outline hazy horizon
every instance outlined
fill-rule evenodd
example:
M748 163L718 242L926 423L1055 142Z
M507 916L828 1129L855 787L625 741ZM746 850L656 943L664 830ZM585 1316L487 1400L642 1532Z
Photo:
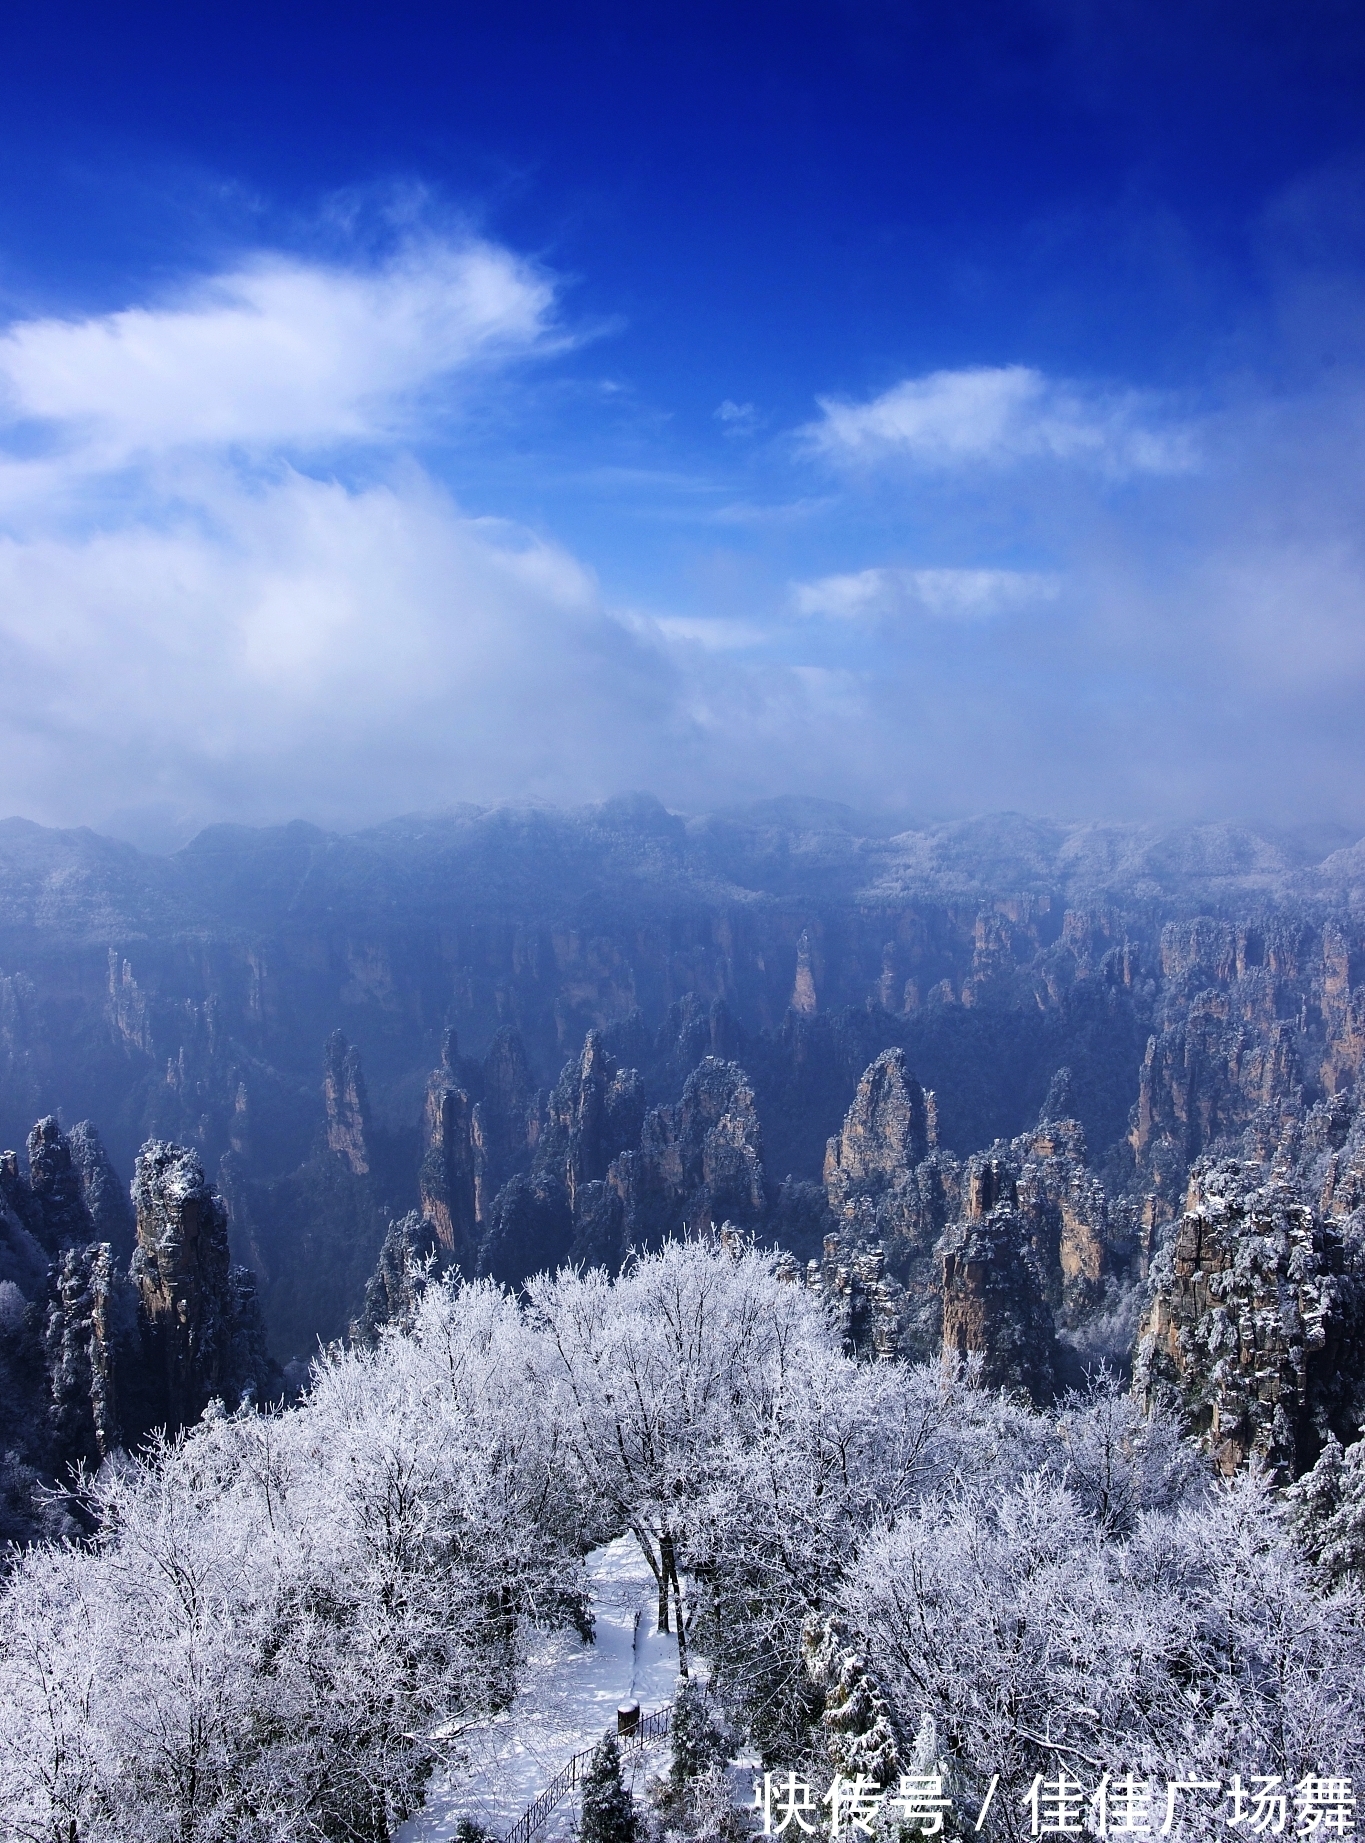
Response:
M397 811L351 823L344 816L327 821L300 812L269 822L197 817L155 808L114 813L98 824L80 821L65 827L50 827L24 813L0 814L0 826L16 821L54 831L85 830L153 856L169 857L220 825L267 832L301 824L331 836L358 837L398 826L531 811L582 819L619 809L627 820L640 802L657 802L670 817L688 821L718 819L783 826L840 829L840 820L854 836L889 839L1016 820L1026 826L1054 827L1063 832L1108 831L1173 835L1224 830L1247 834L1281 847L1293 847L1306 865L1364 840L1365 833L1331 819L1307 819L1281 823L1251 816L1196 815L1185 819L1167 820L1030 811L1006 807L959 813L918 812L856 805L812 795L779 795L693 808L669 805L648 789L631 788L598 801L558 802L542 798L512 798Z

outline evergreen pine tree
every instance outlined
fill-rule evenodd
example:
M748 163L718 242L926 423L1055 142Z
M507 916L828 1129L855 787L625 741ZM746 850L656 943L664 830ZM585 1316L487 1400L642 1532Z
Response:
M876 1681L835 1620L809 1619L802 1638L808 1676L824 1692L825 1706L822 1719L830 1761L836 1771L851 1779L863 1774L882 1786L888 1785L899 1770L897 1743L889 1709Z
M583 1782L580 1843L637 1843L638 1827L632 1797L622 1781L620 1755L614 1738L609 1734L597 1745Z
M1365 1578L1365 1441L1356 1442L1344 1450L1331 1433L1315 1466L1292 1486L1288 1493L1290 1522L1299 1543L1317 1567L1326 1585L1334 1588L1353 1576Z
M688 1679L681 1685L675 1698L670 1726L671 1751L670 1788L675 1795L682 1795L691 1783L700 1779L726 1754L725 1735L712 1714L707 1695L695 1679Z

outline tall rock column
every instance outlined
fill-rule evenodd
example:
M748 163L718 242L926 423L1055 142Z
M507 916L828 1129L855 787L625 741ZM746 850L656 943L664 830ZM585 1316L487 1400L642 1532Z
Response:
M139 1154L132 1188L137 1238L131 1272L139 1292L151 1367L149 1404L155 1418L174 1428L193 1423L213 1395L235 1396L244 1379L232 1374L238 1300L229 1260L227 1211L210 1188L196 1152L170 1143L150 1141Z
M1357 1430L1365 1396L1360 1380L1365 1351L1365 1254L1338 1224L1320 1219L1289 1183L1229 1161L1195 1166L1186 1209L1173 1239L1152 1265L1152 1301L1140 1332L1133 1387L1150 1407L1170 1406L1207 1447L1219 1469L1230 1474L1253 1455L1288 1478L1312 1465L1328 1431L1348 1441Z
M369 1173L370 1159L367 1138L369 1123L368 1103L358 1049L348 1043L343 1033L336 1029L327 1040L324 1071L324 1101L326 1112L326 1133L328 1148L344 1159L354 1175L362 1177Z
M425 1151L419 1173L419 1190L422 1215L434 1225L440 1244L470 1272L478 1243L485 1163L481 1109L463 1088L452 1084L447 1066L434 1073L428 1085L423 1124Z
M993 1203L998 1172L985 1161L973 1175L986 1211L949 1228L940 1245L943 1264L942 1348L945 1365L979 1355L984 1385L1022 1390L1040 1405L1052 1399L1056 1386L1054 1325L1043 1295L1041 1279L1028 1244L1028 1227L1009 1202Z

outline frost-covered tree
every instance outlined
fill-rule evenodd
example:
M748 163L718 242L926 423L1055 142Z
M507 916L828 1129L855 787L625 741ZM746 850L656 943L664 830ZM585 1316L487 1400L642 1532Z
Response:
M687 1672L680 1558L695 1526L698 1511L725 1467L748 1398L763 1380L829 1348L830 1335L821 1311L804 1292L775 1279L772 1259L747 1250L732 1255L696 1241L669 1243L657 1254L640 1258L613 1283L603 1270L567 1271L532 1283L529 1290L541 1341L545 1390L563 1424L586 1489L608 1509L615 1526L633 1532L658 1586L658 1630L670 1630L670 1594L678 1617L680 1665Z
M1344 1450L1331 1433L1314 1467L1292 1486L1288 1493L1290 1521L1297 1538L1329 1587L1353 1580L1365 1588L1365 1439Z
M738 1843L749 1834L747 1822L734 1807L726 1769L732 1745L709 1693L695 1678L681 1683L675 1698L670 1727L670 1763L667 1777L653 1785L653 1799L665 1836L692 1839L723 1839L725 1843Z
M539 1411L529 1340L516 1307L493 1286L430 1286L409 1334L384 1336L375 1350L330 1353L305 1401L287 1414L215 1414L187 1435L101 1473L87 1497L99 1539L93 1551L35 1550L16 1568L0 1603L0 1834L91 1843L329 1838L382 1839L420 1800L426 1775L459 1727L507 1701L515 1688L520 1620L559 1616L580 1548L576 1504L551 1419Z
M615 1739L608 1735L596 1746L583 1781L581 1819L579 1829L580 1843L637 1843L639 1826L632 1797L622 1778L620 1754Z
M1154 1778L1333 1772L1365 1780L1365 1445L1326 1448L1315 1470L1287 1495L1253 1470L1219 1482L1161 1418L1148 1419L1108 1380L1042 1414L979 1386L979 1374L847 1360L813 1296L760 1255L679 1243L639 1262L619 1280L571 1273L537 1283L527 1310L489 1284L430 1283L407 1324L319 1360L306 1398L282 1413L212 1411L191 1432L106 1464L81 1493L88 1542L39 1544L16 1558L0 1592L0 1835L38 1843L381 1843L421 1800L428 1774L517 1690L528 1623L582 1623L582 1552L628 1529L651 1559L664 1612L680 1613L684 1573L720 1705L770 1761L891 1779L895 1769L944 1774L965 1809L995 1771L1018 1789L1062 1763L1092 1782L1103 1769ZM726 1791L699 1690L682 1690L665 1826L687 1838L727 1834ZM996 1835L1024 1833L1018 1797L996 1806ZM630 1799L604 1794L604 1812L634 1829Z
M1037 1475L1021 1479L998 1500L971 1491L928 1502L867 1543L842 1595L843 1610L906 1733L932 1716L939 1743L963 1786L979 1797L991 1772L1022 1786L1063 1759L1098 1771L1229 1780L1232 1772L1278 1773L1295 1782L1307 1772L1361 1772L1365 1626L1358 1594L1321 1595L1291 1541L1265 1478L1250 1472L1173 1510L1145 1513L1128 1541L1115 1541L1060 1481Z
M899 1770L899 1751L890 1711L864 1660L835 1619L808 1621L803 1643L807 1673L823 1695L824 1705L821 1720L831 1769L851 1780L863 1776L882 1788L891 1785Z
M714 1679L728 1707L744 1720L765 1758L790 1759L800 1754L822 1703L803 1665L802 1634L808 1619L828 1615L862 1545L888 1522L965 1474L987 1487L1043 1463L1056 1438L1031 1411L933 1367L859 1366L834 1348L808 1349L764 1386L754 1385L745 1399L746 1415L725 1452L724 1465L697 1521L693 1545L702 1600L701 1638L711 1658Z

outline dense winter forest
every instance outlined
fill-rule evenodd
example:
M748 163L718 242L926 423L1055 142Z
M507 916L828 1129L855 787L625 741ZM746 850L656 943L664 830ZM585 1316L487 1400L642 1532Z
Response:
M82 1496L92 1540L36 1547L15 1563L4 1594L0 1796L5 1835L39 1839L381 1838L414 1805L436 1760L459 1748L460 1728L514 1693L525 1621L582 1623L581 1554L604 1535L633 1530L658 1577L660 1601L708 1659L718 1709L774 1763L888 1783L897 1771L941 1772L947 1792L975 1812L993 1772L1006 1783L995 1834L1028 1834L1020 1790L1058 1769L1245 1785L1365 1771L1365 1467L1332 1447L1300 1485L1278 1497L1254 1468L1221 1481L1162 1414L1147 1416L1108 1378L1040 1413L962 1371L847 1358L817 1300L753 1250L688 1241L636 1261L617 1281L595 1270L538 1280L521 1304L489 1282L427 1284L407 1325L321 1361L306 1399L285 1412L214 1412L184 1437L105 1467ZM1173 1834L1205 1834L1183 1816Z
M669 1783L635 1817L679 1838L730 1834L741 1819L720 1767L738 1754L816 1785L937 1786L943 1834L1038 1835L1041 1784L1153 1786L1152 1832L1350 1828L1347 1779L1365 1783L1365 941L1360 854L1222 829L1068 828L1006 818L912 834L862 830L837 808L683 820L644 800L576 814L481 812L341 840L306 828L214 832L166 861L84 834L0 826L0 1112L21 1151L0 1153L0 1831L43 1840L386 1839L524 1686L536 1632L593 1633L584 1558L623 1535L639 1544L701 1713ZM1090 1806L1091 1830L1142 1830Z

